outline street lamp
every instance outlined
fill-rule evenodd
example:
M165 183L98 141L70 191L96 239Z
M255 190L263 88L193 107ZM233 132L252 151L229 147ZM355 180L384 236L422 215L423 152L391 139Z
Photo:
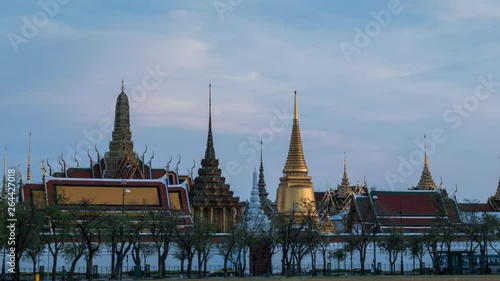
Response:
M125 189L126 184L126 180L125 178L121 180L122 186L122 203L121 212L120 237L121 235L120 240L121 244L120 246L123 250L124 236L124 227L123 223L124 211L124 199L126 194L132 191L128 190L130 189ZM122 276L123 258L122 256L122 260L120 265L119 280L122 280Z
M404 243L402 243L401 246L401 255L400 259L401 267L401 275L404 275L404 271L403 254L403 247ZM400 221L401 235L403 235L403 231L402 216L402 204L400 204Z
M377 274L377 270L376 251L376 236L377 220L375 210L375 200L379 198L376 195L372 197L373 205L373 227L373 243L374 255L373 262L374 272L376 276Z

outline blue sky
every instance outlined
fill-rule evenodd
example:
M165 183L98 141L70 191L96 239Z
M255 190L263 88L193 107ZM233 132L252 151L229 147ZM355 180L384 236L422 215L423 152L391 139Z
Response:
M441 180L450 194L459 186L457 197L484 201L495 193L500 172L500 114L497 109L500 105L500 3L493 1L262 1L236 0L193 1L92 1L44 0L24 3L9 0L0 11L0 44L2 99L0 106L1 144L8 147L8 165L26 170L28 135L32 130L32 170L34 182L40 180L39 160L54 162L63 153L69 165L75 165L72 155L75 150L82 166L89 164L85 148L96 140L100 153L107 151L111 134L99 125L111 120L122 77L132 104L131 123L135 148L140 155L148 145L147 160L155 152L152 166L163 167L171 156L181 155L180 171L185 174L195 160L198 166L206 145L208 82L212 81L214 142L223 173L236 195L246 200L250 195L253 168L258 166L258 151L251 143L263 136L266 183L273 200L286 158L291 127L291 118L294 89L298 91L300 121L305 157L316 190L337 186L342 176L343 154L347 153L348 173L351 183L362 182L365 175L369 185L382 189L401 190L418 183L423 163L418 142L428 135L430 168L437 185ZM356 51L347 56L345 46ZM151 72L161 73L151 81Z

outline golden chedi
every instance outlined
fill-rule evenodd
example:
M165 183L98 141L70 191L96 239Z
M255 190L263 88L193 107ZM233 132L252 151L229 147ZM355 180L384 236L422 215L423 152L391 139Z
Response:
M277 208L280 215L287 216L293 213L295 222L300 222L306 216L308 211L306 205L315 207L314 191L310 176L308 176L308 170L305 161L302 146L300 134L298 113L297 100L297 95L295 91L294 96L294 110L293 123L288 155L286 162L277 192Z

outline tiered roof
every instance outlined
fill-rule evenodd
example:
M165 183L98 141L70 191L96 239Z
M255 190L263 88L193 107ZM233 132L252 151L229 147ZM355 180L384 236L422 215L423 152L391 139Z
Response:
M207 144L204 157L201 161L201 167L198 171L198 176L194 179L194 183L191 189L190 195L191 205L193 208L202 207L230 207L243 206L239 201L239 197L234 197L229 185L230 184L226 184L225 179L222 175L222 171L219 167L219 161L216 157L215 152L212 132L211 109L211 85L209 85L209 118Z
M358 216L358 220L362 223L372 224L376 220L378 225L382 231L396 227L402 227L405 232L420 232L425 231L434 225L453 225L460 224L461 222L458 206L454 200L443 196L441 192L435 191L419 191L415 190L403 191L380 191L372 190L368 196L355 196L354 205L355 210Z

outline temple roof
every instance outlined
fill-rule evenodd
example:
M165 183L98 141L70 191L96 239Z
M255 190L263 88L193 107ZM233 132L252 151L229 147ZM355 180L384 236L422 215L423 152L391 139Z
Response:
M367 196L355 196L354 204L360 221L366 223L373 223L375 216L379 226L382 230L401 226L407 232L418 232L423 231L434 225L439 225L460 224L461 220L457 204L453 199L443 197L441 193L436 191L419 191L415 190L403 191L378 191L374 190L370 192L371 198Z
M294 112L293 123L288 155L286 163L282 173L287 174L303 174L307 175L308 171L305 161L301 140L299 124L298 112L297 99L297 93L295 90L294 95Z

